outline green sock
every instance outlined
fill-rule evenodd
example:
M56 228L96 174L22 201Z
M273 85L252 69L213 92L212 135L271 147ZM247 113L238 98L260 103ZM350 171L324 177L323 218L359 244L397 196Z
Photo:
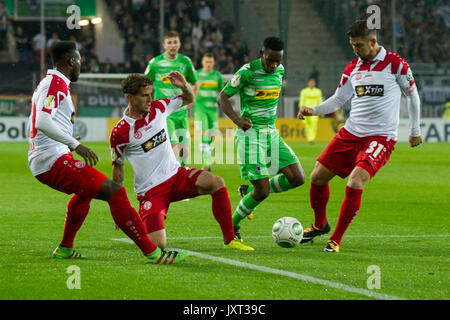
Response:
M233 214L233 226L239 226L240 222L256 209L255 208L262 202L256 200L252 197L250 193L249 193L243 198L242 198Z
M270 185L270 193L278 193L282 192L287 191L293 188L292 186L284 174L280 174L271 178L269 181ZM250 185L247 191L247 194L250 194L254 188L253 185Z

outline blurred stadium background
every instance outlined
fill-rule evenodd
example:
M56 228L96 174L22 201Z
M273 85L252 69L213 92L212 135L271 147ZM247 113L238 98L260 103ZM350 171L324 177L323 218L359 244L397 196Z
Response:
M82 78L71 86L78 113L76 132L88 141L106 141L110 125L121 113L126 104L120 90L120 82L126 73L143 73L149 60L161 53L161 34L168 30L176 30L181 34L182 47L179 51L192 59L196 68L200 68L201 57L206 51L215 53L216 69L225 74L225 81L245 63L257 58L263 38L275 34L283 39L286 49L283 63L287 70L278 113L283 125L281 135L288 141L304 141L302 122L294 120L298 107L299 91L307 85L308 78L315 77L325 99L333 94L345 66L354 57L346 35L347 26L367 10L368 5L377 4L381 10L381 29L379 41L386 49L398 52L412 66L422 101L422 120L424 141L450 141L450 0L390 0L386 1L326 0L135 0L45 0L44 14L40 15L42 2L38 0L0 0L0 141L27 141L26 118L29 114L31 94L49 65L48 49L54 41L65 40L76 41L82 56ZM340 125L331 114L325 119L321 119L317 141L329 141ZM81 9L80 29L69 29L66 22L71 13L66 10L73 3ZM399 140L407 141L408 129L407 98L402 101ZM233 125L225 120L221 120L221 128ZM234 107L240 108L235 98Z

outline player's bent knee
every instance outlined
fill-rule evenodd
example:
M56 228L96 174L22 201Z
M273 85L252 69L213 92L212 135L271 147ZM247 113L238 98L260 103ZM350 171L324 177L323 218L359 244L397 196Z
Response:
M217 191L225 187L225 182L222 178L218 176L214 176L213 188L214 190L213 192Z
M97 197L98 199L108 201L121 187L121 185L107 178L106 178L102 184L98 193Z

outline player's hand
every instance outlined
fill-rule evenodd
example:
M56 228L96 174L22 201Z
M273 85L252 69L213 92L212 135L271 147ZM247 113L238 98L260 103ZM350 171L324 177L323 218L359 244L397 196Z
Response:
M170 80L172 85L178 88L181 88L186 86L187 85L187 81L186 80L182 74L176 71L171 71L167 76L169 80Z
M298 119L305 120L304 116L312 116L313 114L313 109L308 107L301 106L297 116Z
M411 147L415 147L421 144L422 143L422 139L421 136L413 137L414 136L409 136L409 142Z
M84 159L85 163L92 167L98 162L98 158L96 154L90 149L80 144L73 150Z
M236 125L244 131L245 131L251 128L252 126L252 121L250 119L246 118L237 118L234 122Z

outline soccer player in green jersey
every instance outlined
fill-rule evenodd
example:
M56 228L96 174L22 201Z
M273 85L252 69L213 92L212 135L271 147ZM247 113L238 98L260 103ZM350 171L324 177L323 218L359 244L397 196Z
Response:
M206 53L202 59L202 68L196 72L199 85L199 90L194 107L194 111L195 127L197 131L201 132L202 136L200 145L200 149L202 153L202 162L203 170L211 171L211 157L213 150L213 141L218 129L218 121L217 104L216 99L218 94L223 88L222 74L214 69L215 59L213 53Z
M245 65L238 70L220 93L217 99L219 106L224 112L238 127L236 133L236 142L241 178L245 180L250 180L252 186L240 186L239 191L242 198L233 215L233 224L236 237L242 240L240 233L240 222L254 211L257 206L272 193L276 193L286 191L302 185L305 181L305 174L296 155L278 134L275 127L276 111L282 86L282 82L285 70L281 63L283 55L283 43L278 37L269 37L264 40L263 47L260 52L260 58ZM238 92L240 93L241 109L240 115L235 113L230 102L229 98Z
M179 53L181 47L180 36L176 31L169 31L164 36L163 47L165 51L151 60L148 65L144 73L152 79L154 86L154 100L175 97L181 93L180 89L173 86L167 76L172 71L179 71L193 87L196 96L198 92L198 87L195 69L190 58ZM175 156L183 167L189 156L190 146L190 139L188 115L188 111L193 105L192 103L181 110L170 115L167 119L168 130Z

